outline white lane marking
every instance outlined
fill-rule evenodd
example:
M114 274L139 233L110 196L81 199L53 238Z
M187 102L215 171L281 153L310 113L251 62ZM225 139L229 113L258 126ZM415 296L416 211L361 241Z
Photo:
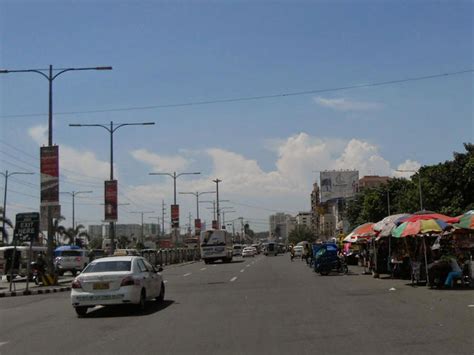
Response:
M214 264L213 267L214 267L218 266Z
M230 282L234 282L237 278L238 277L232 277L234 278L230 279Z
M246 270L244 269L240 270L240 272L242 273Z
M162 282L167 283L168 283L168 280L165 280Z
M0 346L2 346L10 342L6 341L4 342L0 342Z
M200 271L203 271L207 269L208 268L203 267L205 268L201 268Z
M186 277L192 274L193 273L187 273L182 276L185 277Z
M252 265L248 264L247 263L246 267L250 267Z
M474 308L474 304L470 305L467 306L470 308Z

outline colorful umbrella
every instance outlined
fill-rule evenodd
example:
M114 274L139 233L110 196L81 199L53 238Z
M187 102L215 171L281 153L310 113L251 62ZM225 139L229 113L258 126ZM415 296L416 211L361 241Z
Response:
M377 233L373 230L374 223L370 222L361 225L357 227L348 235L343 239L343 242L354 243L356 243L360 241L366 241L372 237Z
M438 219L421 219L414 221L410 221L404 222L394 229L392 231L392 236L398 238L417 235L421 234L434 233L441 233L445 230L451 227L451 226L442 220Z
M406 218L410 216L409 214L398 214L394 215L388 216L383 219L375 224L373 228L377 233L378 231L377 238L378 239L382 237L388 237L390 236L393 229L397 226L396 222L401 219Z
M433 213L429 211L420 211L408 216L409 217L399 219L396 223L410 222L414 222L422 220L440 220L446 223L455 223L459 221L459 217L452 217L441 214L435 213Z
M472 210L467 212L459 218L459 222L454 224L455 227L465 229L474 229L474 210L473 212Z

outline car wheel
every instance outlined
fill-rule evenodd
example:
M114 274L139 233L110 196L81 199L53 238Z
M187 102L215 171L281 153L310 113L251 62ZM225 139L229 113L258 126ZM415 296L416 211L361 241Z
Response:
M71 272L73 277L74 275L74 278L77 274L77 270L76 269L72 269Z
M146 308L146 293L145 289L142 289L140 296L140 298L139 302L137 306L139 312L144 312Z
M329 271L320 271L320 273L322 276L326 276L329 275Z
M88 307L84 306L77 306L76 308L75 306L75 311L78 316L78 317L82 317L86 315Z
M156 300L158 303L162 303L164 301L165 293L165 286L163 282L162 281L160 289L160 293L158 297L157 296Z

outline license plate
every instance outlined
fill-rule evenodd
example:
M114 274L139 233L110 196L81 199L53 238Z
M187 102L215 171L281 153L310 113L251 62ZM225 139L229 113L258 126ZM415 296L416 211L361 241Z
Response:
M94 283L93 285L93 289L96 290L102 290L109 289L109 283L103 282L99 283Z

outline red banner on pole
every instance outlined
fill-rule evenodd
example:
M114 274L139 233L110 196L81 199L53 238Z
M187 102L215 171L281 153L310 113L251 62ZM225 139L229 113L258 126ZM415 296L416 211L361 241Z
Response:
M110 180L105 182L105 191L104 196L105 212L105 216L104 220L107 222L116 222L118 218L117 204L118 196L117 198L118 191L117 180Z
M212 229L218 229L218 224L217 220L213 220L212 223Z
M179 228L179 205L175 204L177 205L172 204L174 205L171 205L171 224L173 228Z
M199 219L195 219L194 222L195 229L196 229L200 230L201 228L201 220Z
M59 205L59 165L58 146L49 146L45 147L41 147L40 152L41 192L41 206L55 206Z

